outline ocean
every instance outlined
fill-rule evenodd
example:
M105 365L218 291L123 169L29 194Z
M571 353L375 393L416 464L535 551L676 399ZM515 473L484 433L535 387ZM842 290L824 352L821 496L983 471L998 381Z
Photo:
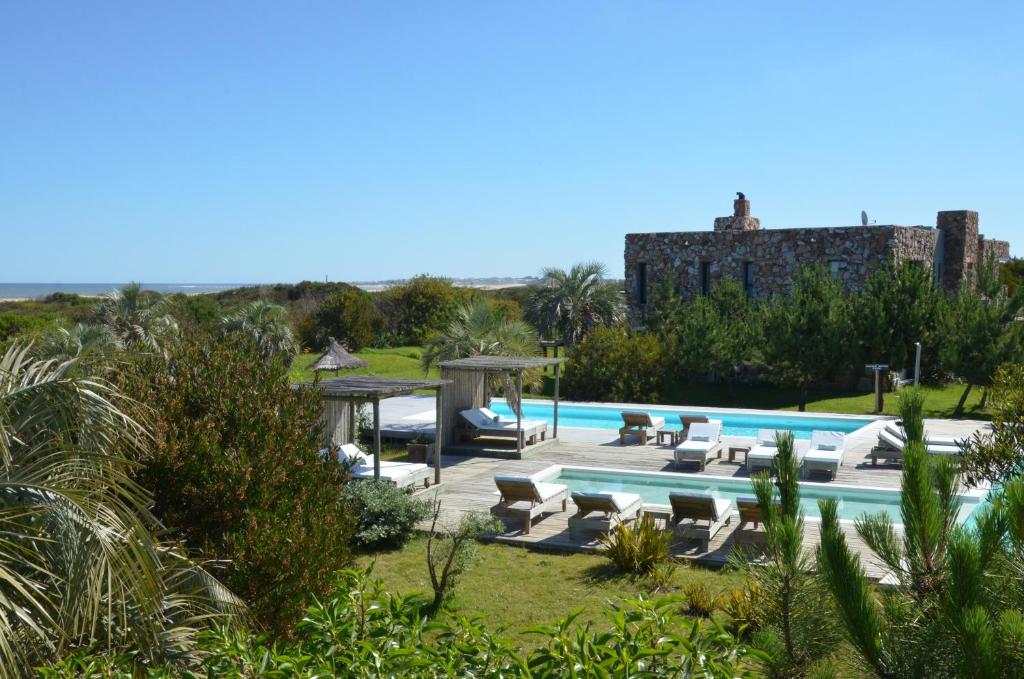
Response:
M58 292L88 296L98 296L106 294L117 288L122 287L125 283L0 283L0 299L31 299L40 298ZM164 293L182 293L189 294L222 291L253 284L232 283L216 284L197 283L162 283L156 284L142 283L143 289Z

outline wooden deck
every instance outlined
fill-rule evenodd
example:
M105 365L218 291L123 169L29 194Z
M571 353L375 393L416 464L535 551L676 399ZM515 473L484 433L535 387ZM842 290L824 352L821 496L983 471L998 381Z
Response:
M593 429L583 438L592 440L573 441L570 430L565 430L557 443L524 460L506 460L478 457L445 455L443 459L442 486L426 493L440 492L445 521L455 521L465 512L488 512L499 500L493 477L499 474L530 475L554 464L613 468L641 471L677 471L672 464L672 446L656 446L653 439L646 446L618 444L617 432L608 431L606 443L594 442ZM844 460L834 483L867 487L899 488L901 472L898 465L871 465L870 455L882 423L875 423L847 437ZM545 514L533 522L530 534L526 535L516 526L492 539L496 541L531 548L562 551L583 551L596 549L596 541L578 541L570 538L567 519L575 511L570 499L568 511ZM721 530L704 552L693 542L678 542L673 548L674 555L712 566L723 565L736 545L738 517L734 515L731 524ZM724 437L721 458L708 463L703 474L747 479L746 468L739 455L734 463L726 461L728 445L750 445L752 439ZM870 577L880 580L885 574L855 533L851 524L844 524L850 546L860 554ZM928 432L965 436L979 428L983 423L943 420L927 421ZM805 523L804 547L812 551L819 542L819 523L809 518ZM740 536L741 544L746 548L751 532L745 529ZM807 447L807 441L798 441L798 446Z

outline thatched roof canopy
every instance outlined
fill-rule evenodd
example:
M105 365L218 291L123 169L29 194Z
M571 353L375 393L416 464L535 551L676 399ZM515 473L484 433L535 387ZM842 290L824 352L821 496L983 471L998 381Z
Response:
M312 364L311 369L314 371L336 371L344 369L352 369L369 367L367 362L352 355L339 343L333 337L329 337L329 346L317 360Z
M444 384L449 384L451 380L429 379L415 380L411 379L379 377L371 375L353 375L342 377L326 379L320 382L319 386L325 397L331 397L346 400L375 400L384 399L394 396L410 394L422 389L439 390ZM305 383L312 386L312 382Z
M440 363L439 367L447 369L486 372L504 372L508 373L559 365L565 361L565 357L553 358L522 356L500 356L479 355L470 357L456 359Z

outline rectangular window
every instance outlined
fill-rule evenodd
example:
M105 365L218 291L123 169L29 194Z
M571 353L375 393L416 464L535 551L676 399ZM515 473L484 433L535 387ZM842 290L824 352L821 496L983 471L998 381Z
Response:
M753 262L748 261L743 264L742 284L745 292L748 296L753 296L754 286Z
M647 263L638 263L636 273L636 290L637 300L639 305L646 305L647 301Z
M710 278L710 262L704 261L700 263L700 285L701 293L709 296L711 283Z

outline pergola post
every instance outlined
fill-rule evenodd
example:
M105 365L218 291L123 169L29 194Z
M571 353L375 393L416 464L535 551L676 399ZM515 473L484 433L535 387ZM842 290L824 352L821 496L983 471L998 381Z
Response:
M554 366L554 377L555 381L554 386L553 415L553 438L558 438L558 417L559 399L560 377L560 364L556 363ZM557 346L556 348L556 355L557 353Z
M442 388L436 389L435 410L435 426L434 449L434 484L441 484L441 451L443 439L443 426L442 421L443 417L442 394Z
M379 398L373 398L373 404L374 436L373 440L374 454L374 479L379 481L380 477L381 436L380 427L380 402Z
M523 391L522 384L523 384L522 371L518 370L516 373L516 383L518 408L516 408L517 428L517 456L521 457L523 441L521 424L522 420L522 395Z
M349 434L347 443L355 443L357 438L356 423L356 404L354 400L349 400L348 404L349 422L348 432Z

